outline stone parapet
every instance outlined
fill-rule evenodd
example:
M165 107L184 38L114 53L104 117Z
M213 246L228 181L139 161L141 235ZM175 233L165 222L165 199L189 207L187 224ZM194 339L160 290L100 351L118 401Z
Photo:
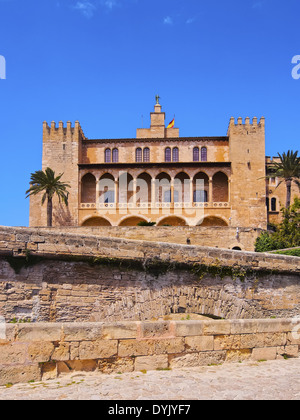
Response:
M106 258L121 260L131 260L143 263L154 260L170 264L174 263L192 266L196 264L212 266L243 267L259 271L283 272L299 274L300 270L299 258L265 253L243 252L224 249L160 242L156 242L108 237L101 237L97 235L78 233L67 233L63 230L13 227L0 227L0 255L11 255L15 257L41 256L45 258L50 257L76 256L81 257Z
M258 319L254 320L188 321L128 322L108 323L68 323L6 324L5 335L3 327L0 342L0 385L49 379L74 371L97 371L105 373L119 372L120 373L143 370L170 369L186 367L195 367L228 362L241 362L247 360L260 361L293 357L298 358L300 341L298 332L300 328L299 319Z

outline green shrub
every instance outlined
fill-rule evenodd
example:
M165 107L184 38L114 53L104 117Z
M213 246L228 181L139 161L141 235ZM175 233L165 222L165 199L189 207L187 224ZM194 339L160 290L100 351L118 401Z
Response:
M255 252L264 252L283 249L287 248L300 247L300 199L296 197L293 205L288 208L284 208L281 210L283 218L281 223L277 227L276 232L263 232L257 239L255 245Z
M137 224L139 226L152 226L156 225L156 222L150 222L142 221Z

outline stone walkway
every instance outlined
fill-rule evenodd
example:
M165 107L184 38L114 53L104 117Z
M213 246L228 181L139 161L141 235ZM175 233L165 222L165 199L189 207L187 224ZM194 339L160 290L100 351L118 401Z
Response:
M122 400L300 400L300 359L283 360L260 362L250 362L239 364L226 364L219 366L210 366L206 367L178 369L169 371L135 372L131 373L106 375L97 373L74 373L54 380L0 387L0 400Z

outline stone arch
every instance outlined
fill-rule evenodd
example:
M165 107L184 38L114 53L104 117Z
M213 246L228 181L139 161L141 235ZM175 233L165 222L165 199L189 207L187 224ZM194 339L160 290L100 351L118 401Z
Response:
M228 177L224 172L218 171L220 172L215 173L212 179L213 185L213 202L228 202L229 200L228 182L229 183Z
M186 172L182 171L175 176L174 181L174 202L177 203L177 202L182 203L186 203L190 202L190 181L191 183L190 177Z
M204 227L217 227L228 226L228 222L222 218L218 216L208 216L198 223L199 226Z
M161 172L156 176L155 180L156 184L155 193L156 200L155 201L160 203L167 202L171 202L171 178L169 174L165 172Z
M81 182L81 203L95 203L96 201L96 179L94 175L90 173L87 173L82 177Z
M109 220L104 217L94 216L87 219L83 222L81 226L84 227L93 227L108 226L112 226L112 225Z
M118 191L119 202L122 203L131 204L133 203L134 191L134 176L130 173L126 171L122 171L124 172L121 172L118 178L118 187L119 193Z
M193 201L196 202L208 202L209 198L209 179L208 175L204 172L198 172L193 178Z
M187 222L186 221L183 217L175 216L167 216L162 218L161 218L157 224L157 226L169 225L174 226L188 226Z
M152 179L151 175L146 172L141 172L137 177L137 204L146 203L151 203L152 193Z
M104 173L101 177L99 181L99 199L100 203L114 203L115 201L115 179L113 175L109 173Z
M140 216L136 216L132 215L133 216L126 216L120 221L119 226L129 226L127 227L137 226L139 222L148 222L148 220L147 219Z

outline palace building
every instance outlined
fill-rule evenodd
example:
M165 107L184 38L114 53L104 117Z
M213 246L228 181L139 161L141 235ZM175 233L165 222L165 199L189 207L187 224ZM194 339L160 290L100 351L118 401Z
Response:
M137 129L136 138L104 139L87 139L78 121L73 128L70 121L66 126L61 122L57 126L53 121L50 127L45 121L43 127L43 150L42 169L52 168L56 174L63 173L63 181L70 183L69 208L54 202L54 226L136 226L140 222L155 222L157 226L178 226L225 227L266 229L268 222L279 222L280 208L285 202L285 185L276 188L279 180L271 179L266 181L264 177L273 160L265 155L265 119L247 118L230 119L227 133L222 137L180 137L179 130L173 123L166 127L165 115L158 96L152 113L150 128ZM46 206L41 206L41 197L32 195L30 203L30 226L46 226Z

